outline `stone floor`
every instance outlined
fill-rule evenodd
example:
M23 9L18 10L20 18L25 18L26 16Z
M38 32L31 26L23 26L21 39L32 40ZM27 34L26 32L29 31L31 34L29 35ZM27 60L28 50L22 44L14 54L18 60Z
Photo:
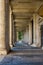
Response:
M13 51L10 54L6 55L6 56L0 55L0 65L43 65L43 54L39 51L39 48L36 48L36 47L32 47L24 43L24 44L21 45L21 44L16 44L16 46L11 49ZM30 50L29 49L33 50L32 49L38 49L37 53L39 51L40 53L37 54L35 53L36 51L34 50L35 52L33 53L33 51L31 51L32 52L31 54L29 54L30 52L29 52ZM23 51L23 52L18 52L18 51ZM23 50L26 50L25 52ZM27 51L28 50L28 52ZM33 53L33 55L32 54ZM42 51L43 52L43 51ZM35 54L34 54L35 53ZM41 54L40 53L41 53Z
M22 56L10 54L6 56L2 56L1 54L0 59L0 65L43 65L43 55L33 55L35 56L31 55L26 56L28 55L20 55Z
M39 47L35 47L29 44L24 42L25 41L19 41L21 42L18 41L14 43L14 48L12 49L17 50L29 49L41 49Z

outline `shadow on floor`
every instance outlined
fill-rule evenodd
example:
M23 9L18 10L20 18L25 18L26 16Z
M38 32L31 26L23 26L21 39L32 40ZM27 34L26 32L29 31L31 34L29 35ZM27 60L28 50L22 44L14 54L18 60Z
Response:
M35 49L42 49L38 47L33 47L27 43L26 43L22 41L20 42L18 41L14 43L14 47L10 50L19 51L27 50L32 49L30 50Z
M0 65L43 65L43 54L40 54L41 52L43 52L43 51L40 50L40 48L37 48L37 47L31 47L31 46L25 43L23 44L23 43L20 44L20 43L17 42L14 46L13 48L11 48L11 51L14 51L14 53L11 52L11 53L5 56L2 55L0 55ZM18 51L23 51L23 53L19 53ZM39 51L39 53L38 54L36 54ZM38 51L36 51L36 48ZM31 55L29 54L31 52ZM34 48L35 50L33 50ZM26 55L25 53L27 53ZM33 53L33 56L32 53ZM24 52L25 51L25 53ZM18 52L16 53L16 52ZM32 50L33 50L33 51ZM24 53L24 54L23 54ZM35 53L35 54L34 54Z
M17 56L12 54L12 55L10 54L4 57L0 63L0 65L43 65L43 55L37 56L37 55L35 55L34 56L32 55L32 56L23 56L23 55L22 56ZM1 58L0 59L1 60ZM1 57L2 57L2 56Z

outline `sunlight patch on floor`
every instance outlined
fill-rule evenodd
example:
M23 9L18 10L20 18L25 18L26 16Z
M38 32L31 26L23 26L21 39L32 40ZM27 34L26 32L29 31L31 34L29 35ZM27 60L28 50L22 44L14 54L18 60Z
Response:
M0 63L4 58L5 56L0 55Z

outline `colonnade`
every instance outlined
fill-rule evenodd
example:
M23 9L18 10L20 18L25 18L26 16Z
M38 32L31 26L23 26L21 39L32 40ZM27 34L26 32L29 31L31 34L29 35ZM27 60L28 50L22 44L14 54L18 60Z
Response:
M10 50L13 45L13 40L14 42L13 37L13 32L14 31L13 24L13 15L11 9L11 7L9 5L9 0L0 0L0 54L7 54Z
M13 15L11 9L11 7L9 7L9 0L0 0L0 54L6 54L10 51L10 47L12 47L14 42L16 41L16 27L14 26L13 19ZM39 18L37 14L33 14L33 45L34 44L39 47L40 45L41 47L40 38L40 32L39 34L40 31L38 22ZM29 24L29 34L28 32L29 36L29 44L31 44L32 42L32 25L30 21ZM17 34L17 41L18 39L18 32ZM10 10L10 14L9 12Z
M29 27L28 33L29 35L28 36L30 37L28 38L29 41L28 42L31 45L32 44L33 47L35 46L35 47L40 47L41 46L40 26L39 26L39 15L37 13L33 14L33 17L32 20L29 22L28 27ZM28 39L26 38L26 35L27 34L26 31L24 32L24 40ZM32 20L33 20L33 29L32 29ZM34 34L32 35L32 33ZM33 31L32 30L33 30ZM33 37L32 37L33 36Z

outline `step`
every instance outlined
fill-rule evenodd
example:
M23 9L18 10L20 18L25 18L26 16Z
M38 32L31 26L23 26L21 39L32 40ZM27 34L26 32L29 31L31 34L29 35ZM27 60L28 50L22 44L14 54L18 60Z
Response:
M11 54L18 55L43 55L43 50L41 49L27 49L29 50L25 50L19 51L20 50L16 51L14 49L11 53Z

